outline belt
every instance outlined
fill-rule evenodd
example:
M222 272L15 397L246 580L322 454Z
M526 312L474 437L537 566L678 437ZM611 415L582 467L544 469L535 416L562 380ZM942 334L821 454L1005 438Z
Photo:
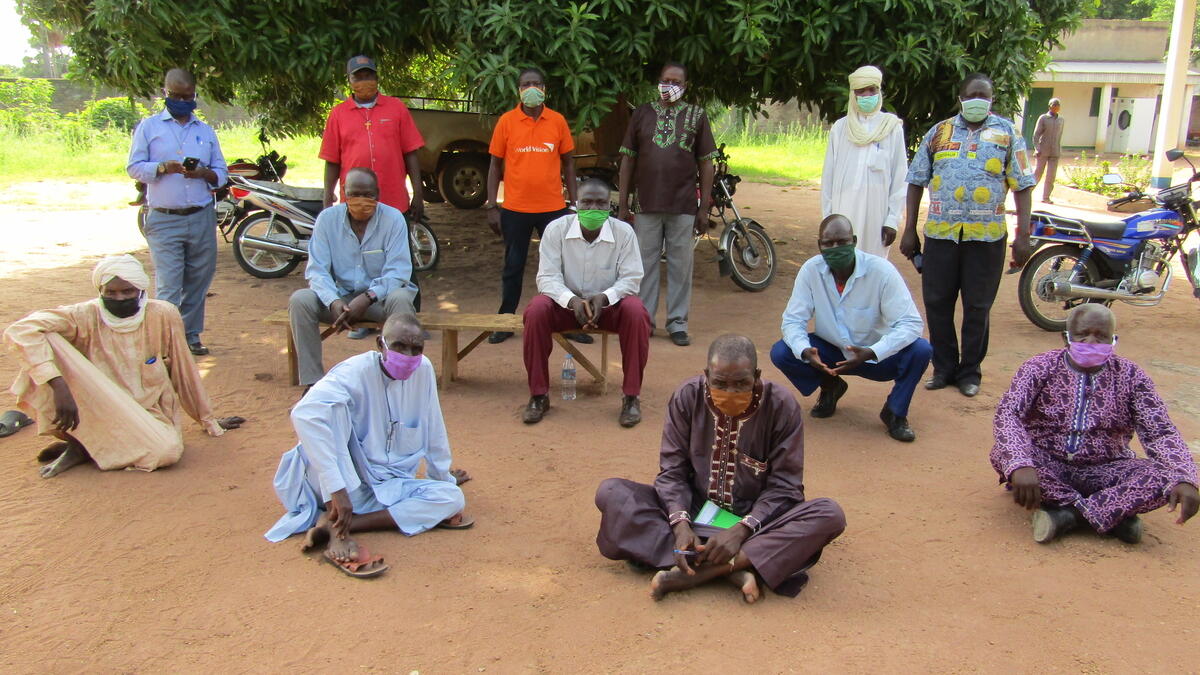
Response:
M179 216L187 216L198 212L205 208L205 206L194 206L189 208L173 209L156 207L152 207L154 211L167 214Z

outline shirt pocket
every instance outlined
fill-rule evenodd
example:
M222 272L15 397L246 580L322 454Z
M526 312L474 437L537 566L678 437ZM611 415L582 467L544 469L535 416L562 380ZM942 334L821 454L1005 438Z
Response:
M385 263L385 255L382 249L362 251L362 264L367 277L370 281L381 277Z
M425 445L422 427L418 421L408 425L399 421L395 425L395 434L391 444L393 453L405 456L421 453Z
M150 392L160 389L169 378L165 365L161 357L152 357L141 364L140 369L141 382L143 390Z

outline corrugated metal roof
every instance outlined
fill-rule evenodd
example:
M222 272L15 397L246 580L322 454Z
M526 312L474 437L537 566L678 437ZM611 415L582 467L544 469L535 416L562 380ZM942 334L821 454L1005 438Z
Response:
M1166 66L1164 62L1146 61L1123 62L1117 61L1054 61L1049 64L1046 70L1035 74L1034 82L1070 82L1100 84L1164 84ZM1200 72L1188 70L1186 83L1194 85L1200 84Z

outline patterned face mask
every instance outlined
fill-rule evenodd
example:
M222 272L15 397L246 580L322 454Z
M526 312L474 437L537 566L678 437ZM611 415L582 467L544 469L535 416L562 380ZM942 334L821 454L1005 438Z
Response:
M660 83L659 86L660 96L664 102L672 103L681 99L685 90L685 86L676 84Z

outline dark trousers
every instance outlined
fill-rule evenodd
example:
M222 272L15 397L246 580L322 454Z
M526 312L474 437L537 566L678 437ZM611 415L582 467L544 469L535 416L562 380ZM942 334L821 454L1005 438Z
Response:
M922 278L922 289L932 352L933 374L940 375L950 382L979 384L981 380L981 364L987 353L989 333L989 314L998 290L1006 256L1006 238L995 242L963 242L926 238L924 244L924 260ZM954 323L955 308L961 295L963 308L961 350Z
M550 222L571 212L567 209L541 213L525 213L500 209L500 224L505 247L505 260L502 275L502 298L498 313L515 313L521 298L525 268L532 232L536 229L540 237Z
M531 396L544 395L549 391L548 359L553 347L552 333L579 329L580 325L572 311L562 307L546 295L538 294L527 306L524 313L523 353ZM644 371L648 356L649 335L651 330L649 317L638 296L629 296L602 310L598 325L601 330L618 332L624 376L622 390L625 395L636 396L640 394Z
M886 400L886 406L896 416L907 417L909 406L917 386L930 361L931 347L925 339L919 338L899 352L877 363L864 363L846 375L856 376L879 382L894 381L893 389ZM823 374L796 358L791 348L781 339L771 348L771 360L776 366L804 396L809 396L819 387ZM845 358L840 349L810 332L809 337L811 346L817 348L821 361L831 367Z

